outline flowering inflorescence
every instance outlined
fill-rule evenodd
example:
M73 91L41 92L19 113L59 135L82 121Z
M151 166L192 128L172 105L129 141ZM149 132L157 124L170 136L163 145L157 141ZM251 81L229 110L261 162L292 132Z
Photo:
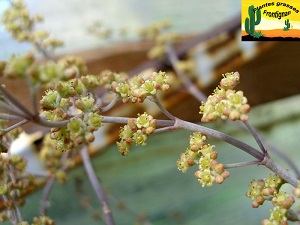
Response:
M0 68L0 76L2 75L9 78L26 78L30 81L31 85L38 85L36 84L52 86L57 82L60 81L66 81L78 77L82 74L86 73L86 67L82 59L78 57L73 56L69 56L59 59L57 63L50 61L40 64L36 63L34 55L31 53L27 53L25 56L13 55L8 62L2 62L3 68Z
M160 58L158 59L164 58L164 57L166 53L166 47L165 49L166 44L173 44L177 42L179 36L177 32L172 31L166 32L171 26L171 23L168 21L159 21L161 22L154 23L147 27L140 29L139 34L143 39L148 40L154 41L154 46L149 50L148 55L149 58Z
M10 32L13 38L21 42L25 41L30 43L37 44L41 47L45 49L53 49L62 45L62 41L52 38L51 38L49 33L45 30L35 30L35 25L43 20L42 16L40 15L31 16L26 6L22 0L16 0L11 2L11 7L5 10L1 20L4 25L6 30Z
M4 65L2 73L5 77L14 78L26 78L30 81L31 85L47 85L48 87L52 87L59 81L66 81L79 76L81 74L86 72L86 67L83 62L81 58L71 56L65 57L61 59L56 63L51 61L44 64L39 64L35 63L35 59L32 53L29 53L24 56L12 56L9 61L3 64Z
M270 175L267 179L262 180L262 179L257 180L253 179L249 185L250 189L250 190L246 192L246 196L252 199L253 200L252 205L253 208L256 208L263 204L266 198L266 196L272 196L276 195L279 191L280 187L284 184L284 181L277 175L273 175L275 176Z
M178 169L184 173L192 166L196 164L198 165L199 170L194 173L196 177L202 186L202 187L207 186L212 186L213 182L220 184L229 176L229 172L225 170L224 165L217 162L217 158L218 156L217 152L212 149L216 146L205 143L206 139L206 135L199 132L195 132L190 137L190 145L184 153L181 153L180 158L177 162Z
M68 124L66 126L59 128L52 128L50 137L56 141L56 147L61 150L69 150L84 143L88 143L93 142L95 138L93 132L100 129L103 117L99 114L101 106L95 103L95 100L91 93L97 86L102 84L99 76L88 75L80 78L76 78L66 81L60 81L55 84L55 89L46 91L40 102L43 113L48 120L56 122L68 120Z
M146 145L146 141L149 135L153 133L155 131L156 127L156 120L150 115L144 112L143 114L138 114L138 115L137 119L129 119L127 125L121 128L119 135L121 141L117 142L117 146L119 151L123 156L127 156L130 151L130 146L134 143L137 145L142 145L142 146Z
M126 81L116 82L112 83L113 90L121 97L124 103L131 101L132 102L136 102L141 103L149 96L155 96L157 92L157 91L161 90L162 91L167 91L169 90L171 86L169 82L170 82L170 78L168 74L164 72L160 71L157 73L158 72L153 72L148 78L144 76L140 75L138 75L130 79L124 80Z
M202 102L202 104L200 107L200 114L203 114L201 121L204 122L211 122L215 121L219 117L225 119L229 118L229 119L234 121L236 120L240 120L244 122L248 120L248 116L247 114L250 110L250 106L247 102L247 98L244 95L242 91L237 91L233 90L239 81L239 73L237 72L231 73L226 73L221 81L219 86L215 89L213 94L208 97L206 103Z
M274 210L270 210L270 219L264 219L262 222L263 225L287 225L289 219L289 211L295 200L293 196L291 196L284 191L280 189L285 182L285 181L281 179L278 175L271 175L266 179L262 180L262 179L257 180L253 179L249 185L250 190L246 192L246 196L253 200L252 205L253 208L256 208L263 204L266 200L270 200L274 206Z
M19 155L12 155L8 156L0 153L0 194L3 205L4 203L5 210L0 213L0 221L2 222L10 218L12 214L11 212L15 210L15 208L24 205L25 201L23 197L24 191L29 188L34 188L35 184L34 183L34 178L29 175L25 177L26 160Z
M48 216L41 216L39 217L34 217L33 219L33 223L31 223L31 225L54 225L56 224L54 220L53 220ZM30 225L30 223L27 221L23 221L19 223L17 224L19 225Z
M47 134L43 139L42 147L40 151L40 156L46 167L50 174L50 176L55 178L62 184L66 182L67 178L66 173L64 168L69 168L73 166L75 161L71 160L73 159L67 158L64 160L62 160L63 152L61 151L56 151L56 141L50 138L50 134Z

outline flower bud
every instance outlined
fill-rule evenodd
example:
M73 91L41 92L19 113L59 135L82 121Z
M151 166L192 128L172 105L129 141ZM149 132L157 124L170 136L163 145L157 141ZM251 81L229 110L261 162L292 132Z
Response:
M94 137L93 133L89 132L86 132L85 136L85 140L88 142L93 142L95 139L95 135Z
M224 179L228 178L230 174L229 171L224 171L222 174L222 175Z
M147 127L149 128L146 128L146 134L150 135L151 134L155 131L155 128L151 127Z
M214 171L218 173L218 174L222 174L224 171L224 165L222 164L218 164L214 166Z
M219 184L223 183L224 181L224 180L223 176L217 175L215 178L216 183Z
M300 198L300 188L295 188L297 189L293 189L292 192L296 197Z
M229 119L232 119L230 120L235 121L239 119L240 117L240 113L236 110L232 110L234 111L231 111L229 115Z
M61 82L63 81L56 83L55 87L60 96L64 98L74 97L76 94L76 92L74 88L67 82Z

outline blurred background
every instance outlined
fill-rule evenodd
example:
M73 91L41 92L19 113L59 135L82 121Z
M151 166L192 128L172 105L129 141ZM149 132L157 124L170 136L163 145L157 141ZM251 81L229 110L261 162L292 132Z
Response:
M177 170L176 163L180 153L188 147L190 131L175 131L150 137L146 147L134 147L127 158L120 155L115 144L109 145L92 159L98 176L105 188L117 224L150 224L154 225L183 224L191 225L220 224L261 224L261 220L269 217L270 203L258 209L251 209L251 200L245 197L245 193L251 180L265 177L270 173L266 168L254 166L230 170L231 177L221 185L215 185L211 188L202 188L193 175L196 169L192 168L186 175ZM184 2L177 0L153 1L121 0L104 1L88 0L84 1L70 0L54 0L50 2L34 0L26 1L32 13L41 13L46 20L41 26L48 29L56 38L63 39L65 46L57 51L57 55L74 54L84 57L91 72L95 74L106 68L118 71L132 69L147 60L146 53L150 45L142 46L136 34L137 30L152 23L167 19L172 22L173 29L177 31L188 41L212 31L221 24L232 23L240 16L240 0L201 1L189 0ZM193 78L206 94L211 93L224 72L239 71L241 75L241 83L237 88L244 91L252 107L250 121L270 142L292 157L299 167L299 150L297 139L299 135L300 116L299 54L300 46L298 42L264 43L241 42L239 27L227 33L223 32L206 39L186 52L195 60L198 75ZM100 206L81 166L77 166L69 172L69 180L64 186L56 184L50 197L49 215L60 225L104 224ZM178 88L180 95L175 93L163 100L175 116L191 121L199 121L199 103L182 88ZM11 54L22 54L31 49L31 45L16 43L0 25L0 60L7 60ZM233 147L210 138L219 153L219 162L230 163L251 160L251 157ZM98 20L113 30L128 29L128 34L125 38L117 35L107 40L99 39L88 33L89 27ZM227 133L256 147L253 138L236 126L221 123L209 126ZM24 212L25 218L29 220L38 214L42 189L27 197ZM8 1L0 1L0 14L8 5ZM288 168L279 157L271 153L274 158ZM16 88L16 84L12 84L10 88ZM120 107L119 113L125 108ZM152 106L147 106L150 111Z
M134 40L137 38L136 33L141 27L149 25L155 22L167 19L171 21L176 31L185 34L204 32L221 22L231 18L240 12L240 0L235 0L231 1L227 0L221 0L216 3L207 3L189 0L184 4L179 0L153 1L146 1L130 0L124 1L120 0L104 1L88 0L83 2L78 0L65 0L59 1L57 0L51 1L51 4L47 4L43 1L35 0L26 0L27 5L32 13L38 13L44 16L45 20L42 26L50 31L54 37L64 40L66 45L61 49L61 53L90 49L109 44L106 42L100 41L87 33L88 28L96 21L100 21L106 26L114 30L118 30L124 28L128 29L129 39ZM5 32L3 26L0 26L0 38L1 48L0 59L9 58L10 54L18 52L24 52L32 48L25 44L20 45L11 40L10 35ZM0 1L0 11L2 12L9 5L9 1ZM119 37L114 37L113 41L117 41Z

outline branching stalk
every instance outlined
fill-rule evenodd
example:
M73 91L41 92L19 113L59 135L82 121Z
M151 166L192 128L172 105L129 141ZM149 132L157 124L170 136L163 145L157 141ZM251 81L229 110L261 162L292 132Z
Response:
M265 147L264 147L262 142L257 132L251 124L246 121L247 122L243 122L244 124L250 132L254 138L261 150L264 155L266 152Z
M38 50L44 57L45 58L49 60L54 60L54 58L48 53L49 52L45 50L47 49L45 49L37 42L34 43L35 46Z
M1 114L2 113L9 113L13 115L18 116L22 118L26 118L28 119L30 118L18 109L5 103L0 101Z
M22 119L22 117L13 115L5 114L0 114L0 119L7 120L18 120Z
M29 118L34 118L34 114L27 109L26 106L25 106L17 99L3 87L3 86L0 82L0 90L7 99L15 106L20 110L26 114Z
M102 106L101 112L105 112L109 110L116 105L116 104L118 100L118 96L115 94L113 99L111 100L109 104L103 107Z
M48 127L58 127L58 128L66 126L69 121L67 120L60 121L58 122L47 120L44 116L40 115L39 115L38 119L34 121L36 123L43 126Z
M276 147L272 144L265 140L264 141L266 144L267 148L276 154L283 160L288 164L295 173L298 179L300 180L300 172L298 167L297 166L287 154Z
M102 187L99 182L91 163L87 147L85 146L84 145L80 152L82 157L83 163L87 174L91 184L95 192L103 207L103 211L107 225L114 225L115 223L112 214L105 196L104 191Z
M266 155L264 159L261 163L263 165L264 165L276 174L277 174L283 179L287 182L291 184L292 186L297 187L299 180L291 174L288 171L277 164L269 157L268 152L266 152Z
M111 123L126 124L128 123L128 119L130 118L124 117L116 117L104 116L103 120L102 121L102 122L107 123ZM160 127L173 126L175 122L171 120L157 120L157 127Z
M54 177L50 177L47 181L43 190L41 202L40 213L41 216L46 216L47 212L48 201L50 193L52 189L53 185L55 181L55 178Z
M165 115L172 120L175 120L175 117L170 113L168 111L161 103L155 94L154 96L152 96L151 100L155 103L164 114Z
M43 191L41 202L40 211L40 215L42 216L46 216L47 212L47 205L51 190L52 190L53 185L55 181L55 178L53 177L49 177ZM60 161L63 166L62 165L61 170L65 171L68 167L69 166L65 163L64 163L65 161L68 157L70 152L67 152L61 156Z
M9 127L4 129L0 129L0 131L3 135L4 134L20 126L29 122L29 121L25 119L26 120L23 120Z
M200 102L205 102L207 98L205 94L202 93L196 85L191 82L191 81L182 70L179 70L177 66L176 66L179 61L178 57L174 49L171 45L166 45L167 53L168 58L173 68L180 79L183 83L187 90Z
M251 155L257 159L261 161L264 159L264 155L256 149L250 146L245 143L238 140L228 135L218 131L199 125L185 121L176 118L176 122L175 125L179 128L181 128L197 132L201 132L205 134L226 142L242 150Z
M159 128L154 131L155 134L169 131L170 131L178 129L174 126L169 126L167 127Z
M236 168L252 165L259 165L261 162L257 160L253 160L255 161L250 161L235 163L228 164L224 164L224 167L227 168Z

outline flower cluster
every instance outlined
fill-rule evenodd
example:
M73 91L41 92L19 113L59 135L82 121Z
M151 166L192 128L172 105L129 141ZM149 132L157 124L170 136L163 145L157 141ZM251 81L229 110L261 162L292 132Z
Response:
M250 190L246 192L246 196L252 199L253 200L252 205L253 208L256 208L263 204L265 200L265 198L262 192L265 186L265 184L264 180L261 179L257 180L253 179L249 185L250 186Z
M11 210L15 210L15 207L24 205L25 201L23 196L24 191L29 188L35 186L34 182L34 178L29 175L27 177L25 176L26 160L19 155L12 155L7 157L3 154L0 154L0 195L5 208L5 209L0 215L0 221L2 222L10 218Z
M142 115L138 114L138 115L137 119L129 119L127 125L121 128L119 135L121 141L117 142L117 146L119 151L123 156L127 156L130 151L130 146L134 143L137 145L142 145L142 146L146 145L146 141L149 135L153 133L155 131L156 125L156 120L150 115L144 112Z
M208 97L206 103L202 102L202 104L200 107L200 114L203 114L201 121L204 122L213 122L220 116L223 120L228 118L233 121L238 120L244 121L244 122L248 120L248 116L247 114L250 110L250 106L247 102L247 98L244 95L242 91L237 91L233 90L238 83L240 76L238 72L226 73L221 81L219 86L215 89L213 94Z
M40 64L36 63L34 55L32 53L28 53L24 55L14 55L10 58L8 62L0 62L0 76L2 75L9 78L22 78L27 77L32 85L42 84L42 85L46 84L50 87L54 86L58 81L66 81L78 77L82 74L86 73L87 69L82 59L78 57L73 56L69 56L59 59L57 63L50 61Z
M188 59L181 60L177 62L175 66L177 70L183 71L187 76L192 77L196 77L197 72L196 69L195 60L191 58L186 58ZM199 82L198 80L197 82Z
M82 59L83 58L72 56L67 56L60 59L59 59L57 63L50 61L44 64L35 65L28 70L28 75L30 76L34 83L40 82L42 84L54 84L59 81L66 81L79 76L86 73L87 69Z
M100 21L95 21L90 27L89 25L88 32L91 34L100 39L107 39L111 38L112 34L113 34L113 30L111 28L107 27Z
M47 134L43 139L42 147L40 151L40 157L41 159L44 163L51 176L57 179L62 184L66 182L67 178L65 171L61 168L69 168L73 166L74 162L69 158L62 160L63 152L61 151L55 151L56 147L56 141L50 138L50 134Z
M262 179L257 180L253 179L249 185L250 189L250 190L246 192L246 196L252 199L253 200L252 205L253 208L256 208L263 204L266 198L266 196L273 196L277 194L284 181L277 175L273 175L275 176L270 175L267 179L262 180Z
M224 165L217 162L217 158L218 156L217 152L212 149L216 146L210 145L205 143L206 137L205 135L199 132L195 132L190 137L190 147L183 153L181 153L180 158L177 162L178 169L184 173L192 166L196 164L198 165L199 170L194 173L196 177L202 186L202 187L207 186L212 186L213 182L220 184L229 176L229 172L225 170Z
M149 96L155 96L158 90L164 91L168 91L169 90L171 86L169 82L170 78L168 74L164 72L161 71L157 72L153 72L147 79L145 76L139 75L136 76L131 79L126 80L128 81L115 83L113 85L114 89L113 89L122 99L124 103L131 101L132 102L136 102L141 103Z
M19 56L13 55L7 63L3 64L3 75L10 78L21 78L25 76L26 74L27 69L34 63L35 59L32 53L27 53L27 54L23 56Z
M294 202L295 202L294 197L293 197L289 195L286 192L282 191L278 192L280 193L275 193L273 198L272 199L272 204L274 205L274 209L270 211L270 218L268 219L264 219L262 222L263 225L270 225L274 224L283 225L287 225L288 223L288 211L291 207Z
M52 128L50 137L56 141L56 148L57 148L63 151L72 149L75 147L84 143L88 143L93 142L95 138L93 132L98 130L101 126L103 117L99 114L101 106L95 103L95 99L89 93L95 89L101 82L98 76L88 75L80 78L76 78L66 81L60 81L55 84L55 90L50 90L46 91L40 102L43 113L48 120L56 122L67 120L69 120L66 126L59 128ZM71 99L76 98L75 105Z
M156 59L156 58L160 59L164 58L164 57L166 53L166 44L173 44L177 42L179 37L178 33L173 31L174 32L170 32L163 34L158 35L154 40L154 46L150 49L148 53L148 57L151 59Z
M144 27L139 30L139 34L142 39L148 40L152 40L156 37L162 32L170 28L171 26L171 25L170 21L166 20L164 20L152 24L147 27Z
M83 97L75 102L79 101L83 104L81 109L86 110L81 114L75 116L69 119L67 126L60 128L52 128L50 137L56 141L56 148L57 148L63 151L72 149L84 143L89 143L93 142L95 138L93 132L98 130L101 126L103 116L99 115L94 104L94 99L90 97ZM60 114L57 118L63 118ZM58 111L56 108L54 115Z
M54 225L56 224L55 221L50 218L51 217L45 216L42 216L38 217L34 217L33 219L33 223L31 223L31 225ZM23 221L19 223L17 224L19 225L30 225L30 223L27 221Z
M293 197L288 194L284 191L280 190L280 189L285 182L277 175L271 175L266 179L262 180L262 179L257 180L253 179L249 185L250 186L250 190L246 192L246 196L252 199L252 207L256 208L263 204L267 200L271 200L272 204L274 205L274 209L270 211L270 219L264 219L262 222L263 225L287 225L288 216L288 212L291 207L295 201Z
M154 46L149 50L148 55L149 58L158 58L160 59L164 57L166 52L165 45L168 44L173 44L177 42L179 37L178 33L173 31L169 32L165 32L171 27L171 23L168 21L159 21L161 22L154 23L147 27L140 29L139 34L143 39L148 40L154 41Z
M59 40L51 38L49 33L44 30L34 30L35 25L43 20L42 16L39 15L31 16L27 8L22 0L11 1L11 7L5 10L2 17L1 21L2 21L4 25L6 30L7 30L11 33L13 38L21 42L27 41L45 49L48 48L52 49L61 46L63 43Z

